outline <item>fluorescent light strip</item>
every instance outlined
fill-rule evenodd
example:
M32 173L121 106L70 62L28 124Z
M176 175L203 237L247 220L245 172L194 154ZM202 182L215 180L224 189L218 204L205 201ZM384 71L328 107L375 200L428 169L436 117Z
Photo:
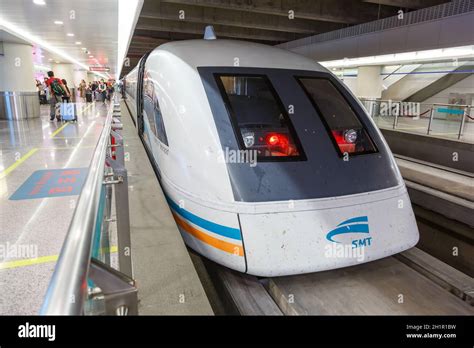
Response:
M130 41L132 36L133 30L138 20L139 14L143 5L143 0L118 0L118 48L116 76L119 78L125 58Z
M474 45L469 46L463 46L440 49L391 54L365 57L353 58L320 62L320 64L328 68L356 67L360 66L393 64L408 63L437 60L442 59L453 59L470 57L474 57Z
M51 53L54 53L62 57L70 62L75 64L89 71L89 67L75 59L61 50L51 45L45 41L20 28L13 24L0 17L0 28L29 42L34 43L45 49ZM93 72L97 75L101 77L106 78L106 76L97 72Z
M37 70L44 71L49 71L53 69L51 67L42 65L34 64L34 68Z

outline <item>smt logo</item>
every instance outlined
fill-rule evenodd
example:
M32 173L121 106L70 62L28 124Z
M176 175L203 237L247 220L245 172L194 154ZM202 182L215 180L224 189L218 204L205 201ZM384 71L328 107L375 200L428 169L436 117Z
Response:
M334 240L333 238L340 235L369 234L368 216L359 216L346 220L339 224L336 228L332 230L326 235L326 239L331 242L336 243L341 243L341 241ZM372 237L368 237L360 238L351 238L350 243L353 249L354 248L370 246L372 241Z
M18 337L23 338L46 338L50 341L55 341L55 325L41 325L29 324L29 322L25 322L27 323L18 327Z

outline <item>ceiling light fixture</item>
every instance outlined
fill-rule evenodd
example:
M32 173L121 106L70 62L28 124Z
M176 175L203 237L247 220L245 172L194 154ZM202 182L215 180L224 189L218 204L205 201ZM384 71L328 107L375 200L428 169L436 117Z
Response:
M328 68L356 67L360 66L377 65L397 64L439 60L455 58L474 57L474 45L470 46L464 46L430 50L408 52L384 55L373 56L353 58L345 58L341 60L336 60L320 62L320 64Z
M72 33L67 33L67 36L72 37L74 37L74 34Z
M34 68L37 70L44 71L48 71L52 70L50 66L47 66L39 64L34 64Z
M75 43L76 45L80 45L83 43L79 41L76 41Z
M33 3L37 5L46 5L46 2L43 0L33 0Z
M56 21L55 19L54 24L59 25L63 25L64 24L63 21L57 20Z

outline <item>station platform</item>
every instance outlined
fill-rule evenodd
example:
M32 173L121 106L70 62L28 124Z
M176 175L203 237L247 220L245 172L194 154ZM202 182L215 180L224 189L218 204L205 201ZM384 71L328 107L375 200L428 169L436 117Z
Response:
M37 314L41 305L59 253L69 226L94 149L102 130L108 107L100 103L78 106L78 123L61 123L49 121L49 105L41 106L41 117L16 122L0 120L1 169L0 174L0 243L4 248L4 254L0 262L0 315L17 314L22 315Z
M128 172L130 211L130 221L133 265L134 269L134 276L138 285L139 311L140 315L212 315L213 312L179 231L177 227L157 179L127 108L122 101L121 109L125 150L128 155L129 160L125 162Z
M100 103L77 105L78 123L49 121L49 105L42 106L40 118L16 121L0 121L0 222L2 226L0 233L0 280L0 315L34 315L38 314L75 210L76 204L107 115L108 105ZM138 284L139 314L213 314L205 293L167 205L158 182L126 109L122 118L129 178L130 225L134 276ZM111 245L110 251L112 255L117 253L117 245Z

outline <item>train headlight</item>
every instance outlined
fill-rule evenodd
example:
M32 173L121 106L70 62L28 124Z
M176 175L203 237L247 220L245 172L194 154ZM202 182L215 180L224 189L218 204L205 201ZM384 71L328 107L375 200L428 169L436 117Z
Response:
M351 143L351 144L356 142L357 138L357 131L353 129L350 129L344 132L344 139L347 143Z
M255 141L255 136L253 132L246 132L242 134L243 139L245 147L248 148L252 147L254 145Z

